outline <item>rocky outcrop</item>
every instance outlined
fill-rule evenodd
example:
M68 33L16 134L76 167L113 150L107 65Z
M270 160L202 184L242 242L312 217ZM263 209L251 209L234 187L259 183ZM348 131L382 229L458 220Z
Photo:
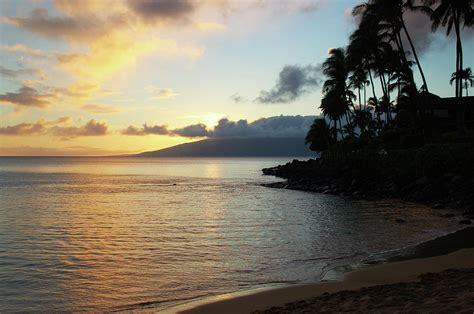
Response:
M464 216L468 219L474 219L474 177L467 172L465 174L448 172L433 176L421 175L404 175L399 171L392 171L388 168L381 171L379 166L374 163L372 173L357 170L357 164L341 161L334 163L320 158L303 161L294 160L286 164L262 170L265 175L270 175L286 179L286 181L269 184L265 186L276 188L283 188L316 192L326 194L332 194L372 200L383 198L396 198L430 205L437 209L450 208L463 210Z

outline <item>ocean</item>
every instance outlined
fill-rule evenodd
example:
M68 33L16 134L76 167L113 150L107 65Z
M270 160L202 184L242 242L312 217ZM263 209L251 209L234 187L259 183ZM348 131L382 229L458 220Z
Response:
M262 176L261 169L290 161L282 158L55 158L5 158L0 158L0 311L113 311L143 309L163 309L196 299L258 288L317 281L331 268L357 262L377 253L415 244L459 228L457 221L433 216L431 208L392 200L370 202L314 193L266 188L260 184L280 180L273 177ZM395 219L403 219L406 223L396 223Z

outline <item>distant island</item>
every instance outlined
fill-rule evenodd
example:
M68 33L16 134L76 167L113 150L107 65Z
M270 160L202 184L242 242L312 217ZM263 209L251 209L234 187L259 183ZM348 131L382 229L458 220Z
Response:
M200 141L182 144L160 150L145 152L130 156L137 157L309 157L313 157L317 154L306 147L304 138L223 138L221 139L207 139Z

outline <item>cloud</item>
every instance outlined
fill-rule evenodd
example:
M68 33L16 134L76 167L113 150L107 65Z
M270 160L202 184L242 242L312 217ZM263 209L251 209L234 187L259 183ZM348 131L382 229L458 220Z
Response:
M450 37L446 37L446 28L441 27L435 32L432 31L432 22L429 16L421 12L406 10L403 15L404 21L417 53L420 56L431 49L441 48L456 39L454 30L451 32ZM347 8L344 15L353 22L356 28L361 23L361 15L353 16L352 13L352 8ZM412 53L409 41L403 30L402 30L401 34L404 50L408 53ZM462 36L473 38L474 36L474 29L467 27L462 30ZM415 0L415 5L422 5L421 1ZM410 59L413 59L412 54Z
M29 75L34 75L38 77L39 77L40 81L44 81L48 79L48 77L44 71L40 69L33 68L15 69L9 69L0 65L0 75L12 79L22 76Z
M320 66L316 66L308 65L304 67L296 65L286 65L280 72L276 85L269 91L261 91L259 96L256 99L257 102L264 103L288 103L297 99L301 96L313 90L320 85Z
M92 79L95 82L108 78L113 74L125 67L134 65L140 56L150 54L158 49L161 42L159 40L151 42L142 41L138 41L126 33L113 33L99 40L94 41L89 44L89 53L66 53L57 55L58 66L68 71L83 82L86 78L89 83Z
M12 147L8 147L0 146L0 156L98 156L117 155L135 153L131 151L121 150L108 150L101 148L90 147L80 146L73 146L61 148L41 147L22 146Z
M227 119L221 119L218 124L208 136L216 138L243 137L304 137L315 118L314 116L285 116L281 115L272 117L259 119L250 123L247 120L231 121Z
M81 17L81 19L77 19L69 16L63 17L55 17L49 16L48 11L44 9L34 9L28 17L2 17L1 22L21 28L33 33L47 37L54 38L60 38L72 41L83 41L100 36L104 34L104 24L101 25L101 21L96 19L92 16L89 18Z
M239 93L235 93L229 97L236 103L240 103L244 101L245 101L244 97L238 94Z
M47 54L42 51L37 49L31 48L22 44L6 45L1 44L3 45L0 45L0 51L3 51L15 53L22 53L30 55L34 57L43 58L49 58L48 54Z
M226 16L232 13L234 14L245 13L249 11L267 11L274 15L304 14L309 14L319 9L328 0L300 0L284 1L264 0L244 1L223 0L219 1L215 1L213 5L217 5L224 16Z
M43 94L38 92L35 88L23 85L17 92L8 92L5 94L0 94L0 103L4 103L16 105L17 109L29 107L44 108L48 107L51 103L51 102L56 96L52 94Z
M71 126L70 127L56 126L52 127L50 130L53 135L61 137L64 139L68 139L77 137L88 136L103 136L108 134L108 127L106 122L99 122L93 119L84 125L79 127Z
M72 119L69 117L62 117L56 120L50 121L42 119L34 123L22 123L15 125L0 128L0 135L13 136L48 134L66 139L85 136L103 136L108 134L108 127L106 122L99 122L93 119L82 126L70 126L64 125L69 123Z
M32 124L28 123L23 123L12 126L2 127L0 129L0 135L5 135L16 136L27 135L43 133L45 129L44 125L41 123L36 123Z
M205 137L209 135L209 131L207 129L205 124L200 123L198 124L190 125L183 128L178 129L174 129L171 133L174 135L178 135L179 136L192 138L197 137Z
M196 7L196 2L188 0L128 0L127 3L131 10L146 21L149 22L154 22L166 20L179 20L188 18L194 11Z
M120 111L120 110L112 106L97 104L89 104L81 106L81 109L92 113L99 114L105 114L116 113Z
M221 119L213 129L209 129L206 125L200 123L176 129L169 129L166 125L149 127L146 124L141 128L130 126L121 133L127 135L142 136L154 134L155 135L181 136L191 138L200 138L204 137L215 138L253 138L270 137L274 138L289 137L304 137L316 117L314 116L282 116L284 115L258 119L250 123L246 120L232 121L226 118Z
M72 119L69 117L63 117L53 121L40 120L34 123L22 123L12 126L0 127L0 135L11 136L22 136L27 135L42 134L46 132L49 126L58 125L69 122Z
M164 99L173 98L179 94L175 93L172 89L161 89L156 93L158 94L149 98L152 99Z
M184 42L179 44L176 40L162 37L163 32L159 32L164 24L164 17L169 15L169 21L184 15L187 10L192 14L195 2L169 0L165 1L161 0L152 1L144 0L125 1L95 0L70 1L64 0L55 0L54 5L59 15L54 15L45 9L34 9L28 16L8 16L0 17L0 23L5 23L35 34L52 39L66 41L72 49L67 52L48 54L56 63L56 67L67 72L73 76L77 84L92 83L100 86L118 72L134 67L142 57L154 54L159 54L166 57L176 56L194 59L199 58L204 53L204 48L194 44ZM21 45L2 45L0 49L15 52L29 53L36 56L45 56L43 52ZM159 26L149 24L150 20L155 18L160 20ZM80 97L89 98L94 96L93 92Z
M123 136L124 135L139 136L148 135L168 135L169 133L168 127L164 125L160 126L159 125L149 126L145 123L142 128L138 128L133 126L129 126L128 128L122 131Z
M427 51L438 36L438 34L432 32L431 28L432 22L428 16L419 12L411 12L409 11L404 14L405 23L411 37L416 50L420 55ZM402 39L405 51L411 51L410 45L408 40L403 31L402 34Z

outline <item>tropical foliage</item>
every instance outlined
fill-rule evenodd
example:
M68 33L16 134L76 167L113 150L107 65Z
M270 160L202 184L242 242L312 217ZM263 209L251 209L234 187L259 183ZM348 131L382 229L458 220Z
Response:
M451 78L451 84L455 83L455 95L460 103L463 96L468 96L468 89L472 84L473 77L471 69L463 67L462 29L474 26L474 0L369 0L353 8L352 14L360 20L358 28L350 35L348 47L331 49L327 58L322 67L326 80L323 86L323 96L319 107L327 120L316 119L305 140L311 145L311 149L320 151L326 149L331 143L349 138L371 138L378 137L389 130L402 126L419 130L418 111L420 104L430 97L427 80L412 37L405 21L406 12L411 11L415 14L426 14L431 18L433 32L440 27L445 27L448 36L454 28L456 37L456 68ZM421 86L417 86L414 76L414 68L421 77Z

